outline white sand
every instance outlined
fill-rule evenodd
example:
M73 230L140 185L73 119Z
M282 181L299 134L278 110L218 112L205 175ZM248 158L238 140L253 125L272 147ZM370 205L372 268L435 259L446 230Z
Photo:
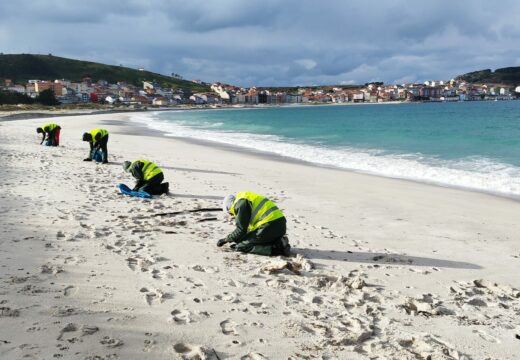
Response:
M0 359L169 359L298 359L302 358L349 359L519 359L520 348L520 279L519 202L482 194L309 166L156 136L136 136L141 129L128 127L124 115L107 114L55 119L63 127L61 148L40 147L35 127L52 119L0 122L0 184L0 224L2 231L0 243ZM283 259L239 254L214 244L234 228L222 213L203 213L157 218L154 213L220 205L221 196L244 190L265 194L277 202L288 218L289 236L297 258ZM147 158L163 166L172 194L149 200L122 197L116 190L117 183L133 184L132 178L121 170L121 161ZM106 166L81 161L87 154L88 145L80 140L83 132L97 126L110 130L109 159L113 163ZM287 270L288 260L301 269L300 276ZM218 221L197 222L217 215Z

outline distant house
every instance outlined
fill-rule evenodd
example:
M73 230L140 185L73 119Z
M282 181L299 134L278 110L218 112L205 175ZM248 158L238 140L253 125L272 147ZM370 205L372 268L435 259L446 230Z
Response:
M233 97L232 95L231 103L236 104L244 104L246 101L246 97L245 95L240 93L236 93Z
M73 92L72 92L70 92L62 96L58 96L56 97L58 101L62 104L75 104L81 101L80 100Z
M143 90L148 91L146 92L154 90L154 88L155 88L153 83L149 82L143 81Z
M245 103L255 105L259 103L258 95L256 93L252 93L245 96Z
M139 104L149 104L150 102L150 101L146 96L136 95L138 96L134 96L131 98L131 102Z
M182 96L178 94L175 95L173 95L172 100L171 99L173 105L174 104L180 104L184 103L184 100Z
M152 104L158 106L165 106L169 104L169 100L165 97L159 96L160 97L156 97L152 100Z
M443 87L439 86L432 87L426 86L419 89L419 96L426 98L434 99L439 98L442 96L443 92Z
M194 94L189 97L190 102L197 105L202 105L207 103L206 98L203 96L199 94Z
M79 92L81 93L76 93L76 97L77 97L79 102L86 103L88 103L90 100L90 94L87 92Z
M287 103L301 103L302 101L302 95L298 94L287 94L285 98Z
M364 102L365 97L363 92L353 92L352 94L352 98L353 102Z
M43 81L37 80L33 83L34 85L34 91L37 93L50 89L53 91L56 96L62 96L63 94L63 86L61 83L57 82Z
M24 94L26 93L26 89L25 86L21 85L12 85L5 88L9 91L16 92Z

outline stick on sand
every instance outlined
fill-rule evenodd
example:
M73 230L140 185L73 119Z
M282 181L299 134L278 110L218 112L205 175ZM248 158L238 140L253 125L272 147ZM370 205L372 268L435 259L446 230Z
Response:
M200 209L184 210L172 212L162 213L155 214L152 216L162 216L175 215L188 213L201 212L208 211L206 212L215 211L222 211L222 208L198 208Z

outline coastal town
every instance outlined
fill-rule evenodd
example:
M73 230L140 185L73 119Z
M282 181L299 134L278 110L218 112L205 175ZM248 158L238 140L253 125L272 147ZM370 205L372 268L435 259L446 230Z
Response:
M452 79L448 81L436 80L400 85L387 85L381 82L369 83L363 85L299 87L285 89L252 87L245 88L219 83L208 84L198 81L193 82L207 87L212 90L205 92L193 92L188 89L163 87L159 83L143 81L141 87L125 82L110 83L104 80L94 80L86 76L80 83L63 79L36 79L21 83L6 79L0 86L0 91L22 94L35 100L43 91L52 90L58 103L63 105L95 103L136 107L164 107L180 105L202 106L206 105L215 107L234 105L238 106L300 104L334 104L357 103L410 102L416 101L431 102L481 101L498 100L512 100L520 98L520 86L509 86L501 84L481 84Z

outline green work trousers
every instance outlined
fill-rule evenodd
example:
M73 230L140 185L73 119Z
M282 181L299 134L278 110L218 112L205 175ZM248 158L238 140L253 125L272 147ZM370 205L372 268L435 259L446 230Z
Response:
M235 246L235 250L242 252L268 256L277 255L280 250L281 245L281 239L286 233L286 218L280 218L263 225L259 228L249 233L239 242Z

